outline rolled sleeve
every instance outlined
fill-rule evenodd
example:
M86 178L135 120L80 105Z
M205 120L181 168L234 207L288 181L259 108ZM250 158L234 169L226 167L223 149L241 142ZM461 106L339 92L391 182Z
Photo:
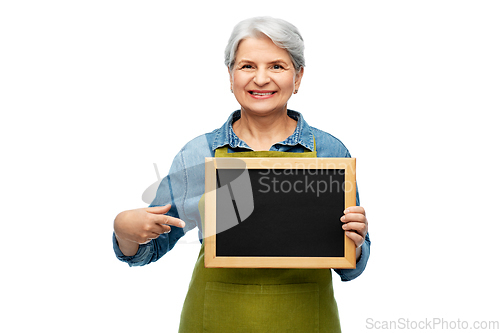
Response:
M120 249L115 235L113 232L113 248L116 256L119 260L127 263L130 267L137 266L143 266L156 261L173 248L177 241L185 234L182 228L171 226L171 232L167 234L163 234L147 243L139 245L137 253L133 256L125 256Z
M342 281L349 281L354 279L363 273L366 267L370 254L370 249L371 243L368 232L365 238L365 242L361 245L361 254L356 264L356 269L334 269L335 272L340 276Z
M146 244L141 244L137 252L134 256L127 256L122 253L119 247L115 234L113 232L113 248L116 256L119 260L127 263L130 267L137 266L141 266L145 264L145 263L149 263L152 256L151 246L152 247L151 242Z

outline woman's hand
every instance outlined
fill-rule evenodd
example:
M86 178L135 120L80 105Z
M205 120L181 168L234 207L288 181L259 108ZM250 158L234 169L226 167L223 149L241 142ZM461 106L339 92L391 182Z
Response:
M368 222L366 218L366 214L364 208L359 206L352 206L347 208L344 212L345 215L341 217L341 222L344 222L343 228L346 232L346 236L350 238L355 243L356 247L356 258L358 259L361 253L360 247L364 243L366 235L368 231Z
M175 226L183 228L186 223L177 218L165 215L171 207L169 203L167 206L142 208L122 212L115 217L114 226L114 230L120 249L124 255L130 256L135 254L140 244L145 244L154 239L158 238L161 234L170 232L171 228L169 225Z

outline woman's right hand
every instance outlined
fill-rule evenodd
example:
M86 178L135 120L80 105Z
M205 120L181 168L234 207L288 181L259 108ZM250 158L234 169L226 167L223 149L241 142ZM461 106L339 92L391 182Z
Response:
M172 206L169 204L165 206L142 208L125 211L118 214L114 222L114 230L120 249L124 255L130 256L135 254L140 244L145 244L154 239L158 238L161 234L170 232L171 228L170 225L183 228L185 226L185 222L177 218L171 216L165 215Z

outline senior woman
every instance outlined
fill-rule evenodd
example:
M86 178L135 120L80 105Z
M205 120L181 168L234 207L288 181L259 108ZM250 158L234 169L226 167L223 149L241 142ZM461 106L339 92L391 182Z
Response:
M304 72L303 40L295 26L283 20L266 17L257 17L240 22L234 29L225 51L225 63L228 67L231 90L242 108L232 113L221 128L197 137L186 144L176 156L168 176L164 178L150 207L121 212L115 219L113 243L117 257L131 266L145 265L157 260L170 250L186 232L197 227L202 245L182 311L179 332L340 332L340 323L332 286L331 269L272 269L204 268L204 246L201 232L204 215L200 202L204 191L204 157L261 157L278 156L301 157L350 157L348 150L339 140L327 133L308 125L300 113L286 108L291 95L298 92ZM335 269L343 281L352 280L363 272L369 256L370 244L365 213L357 197L357 206L349 207L341 219L347 235L356 245L356 269ZM316 297L303 290L303 285L317 283Z

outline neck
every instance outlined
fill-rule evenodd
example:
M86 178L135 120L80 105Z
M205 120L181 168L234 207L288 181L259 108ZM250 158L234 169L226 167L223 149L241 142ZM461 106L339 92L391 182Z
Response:
M282 111L264 115L255 115L246 111L242 107L241 114L241 118L233 123L233 129L235 133L240 139L244 141L255 151L268 151L273 144L284 140L290 136L295 130L297 121L287 116L286 107Z

